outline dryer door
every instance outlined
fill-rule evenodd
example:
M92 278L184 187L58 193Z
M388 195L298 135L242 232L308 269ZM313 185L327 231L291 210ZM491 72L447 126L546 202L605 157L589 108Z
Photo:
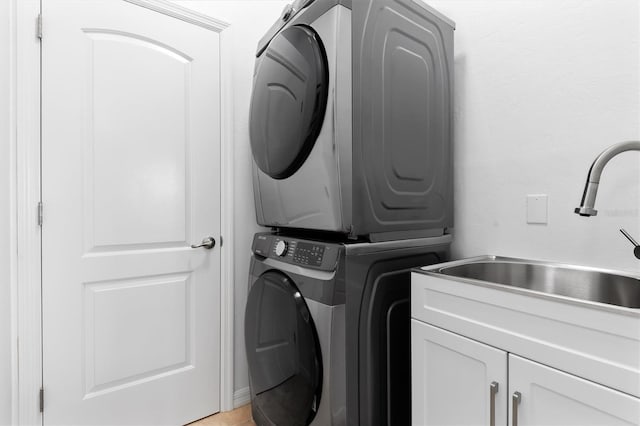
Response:
M322 378L322 363L320 345L314 323L308 308L299 290L289 277L280 272L272 270L261 275L252 286L249 292L245 315L245 341L249 371L254 416L258 424L289 425L308 425L314 417L320 402Z
M325 49L318 35L310 26L296 25L287 28L274 37L267 48L257 60L250 111L250 140L254 159L258 167L265 173L275 179L284 179L294 174L304 162L309 154L320 131L326 110L328 91L328 67Z

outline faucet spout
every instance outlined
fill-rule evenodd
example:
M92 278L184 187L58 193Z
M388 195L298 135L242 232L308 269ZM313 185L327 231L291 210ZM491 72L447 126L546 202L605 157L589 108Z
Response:
M605 166L612 158L621 153L627 151L640 151L640 141L628 141L615 144L604 150L595 160L591 166L587 178L581 202L579 207L575 208L574 212L582 216L594 216L598 214L594 207L601 175Z

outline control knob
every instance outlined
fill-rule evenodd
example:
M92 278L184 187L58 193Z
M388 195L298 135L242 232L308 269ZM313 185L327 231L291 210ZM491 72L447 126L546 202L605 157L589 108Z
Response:
M275 247L275 254L280 257L286 256L288 245L285 241L281 240L277 240Z

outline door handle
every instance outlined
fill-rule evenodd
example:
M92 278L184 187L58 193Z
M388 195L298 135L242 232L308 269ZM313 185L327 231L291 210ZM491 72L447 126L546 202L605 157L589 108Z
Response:
M201 244L195 245L196 244L189 246L192 248L198 248L203 247L206 249L211 249L215 246L216 242L214 238L212 237L207 237L202 240Z
M512 398L512 426L518 426L518 407L520 403L521 399L521 393L517 391L513 393Z
M489 425L491 426L495 426L495 397L498 392L499 388L499 386L498 382L493 381L490 385L490 421Z

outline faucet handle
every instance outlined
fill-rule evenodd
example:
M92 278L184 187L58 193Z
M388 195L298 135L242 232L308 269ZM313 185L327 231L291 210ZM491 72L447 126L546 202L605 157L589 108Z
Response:
M634 246L634 254L636 258L640 259L640 246L635 240L626 230L621 228L620 231Z

